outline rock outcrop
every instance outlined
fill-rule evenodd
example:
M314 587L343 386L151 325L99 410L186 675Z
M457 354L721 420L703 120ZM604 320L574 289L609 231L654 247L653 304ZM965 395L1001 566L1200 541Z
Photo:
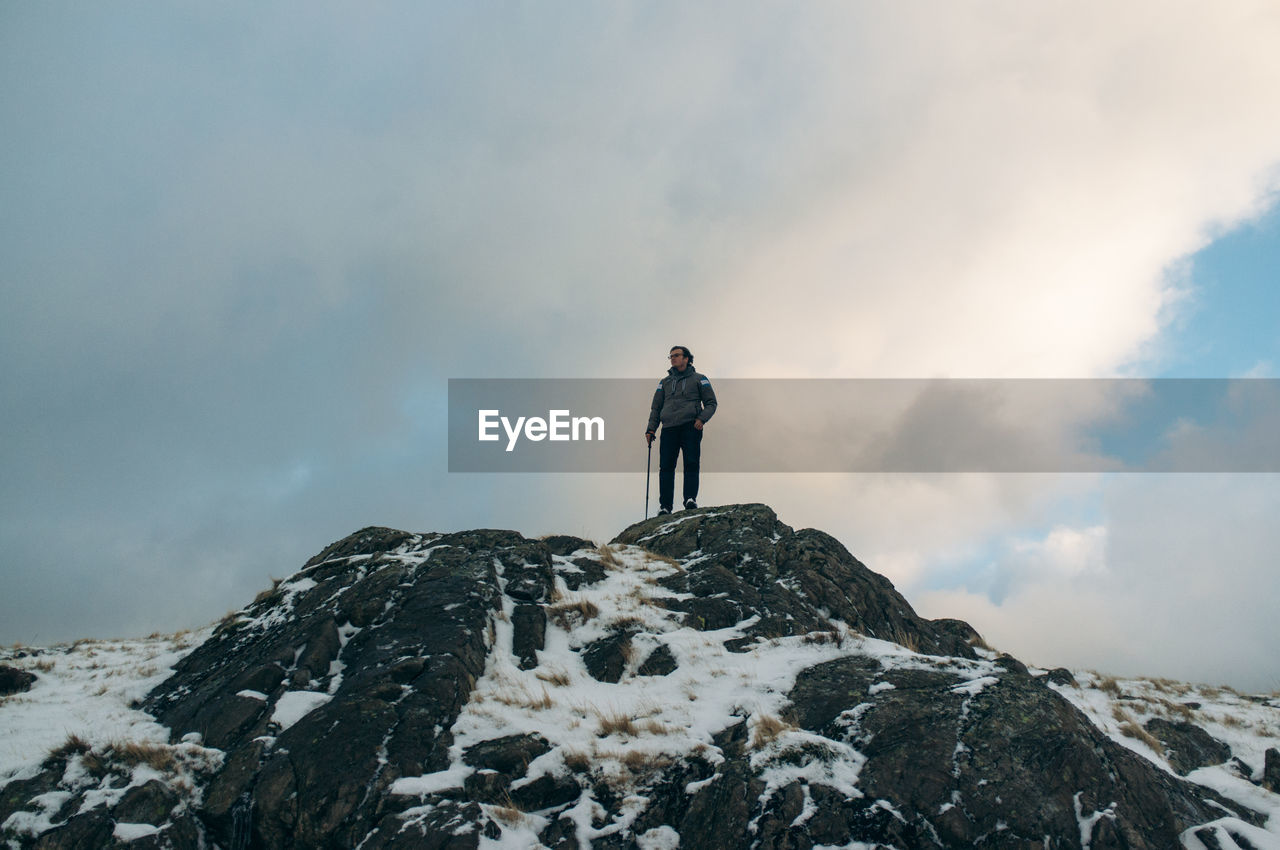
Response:
M686 562L687 569L663 583L666 587L692 595L672 606L687 615L687 622L695 628L716 629L759 617L733 645L744 648L758 639L807 634L831 628L831 619L840 620L859 633L903 644L925 653L975 658L971 644L979 635L967 624L954 620L929 621L920 618L886 578L869 570L831 536L811 528L796 532L779 522L774 512L761 504L724 510L702 510L685 520L665 521L659 518L633 525L614 538L613 543L638 545L656 553Z
M1243 823L1259 823L1259 816L1116 745L1041 677L1014 659L983 650L976 632L962 621L922 619L893 587L822 531L789 529L763 504L694 510L632 525L606 546L563 535L534 541L500 529L424 535L370 527L330 546L222 625L147 698L143 707L169 728L183 781L139 786L87 806L88 790L66 790L92 756L107 777L112 761L75 747L52 754L42 773L1 789L0 822L42 807L52 826L30 841L38 847L405 848L477 847L484 838L554 848L808 848L816 846L1171 849L1185 831L1232 813ZM1222 754L1189 729L1153 728L1193 765Z
M1175 722L1159 718L1153 718L1143 727L1164 745L1169 763L1178 774L1185 775L1201 767L1225 763L1231 758L1231 751L1228 745L1211 737L1206 731L1188 721Z
M5 665L0 665L0 696L6 696L27 691L37 679L35 675L27 671Z

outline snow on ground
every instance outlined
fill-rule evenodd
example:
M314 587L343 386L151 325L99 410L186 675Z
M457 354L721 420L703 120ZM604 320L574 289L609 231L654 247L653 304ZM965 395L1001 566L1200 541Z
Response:
M80 812L115 805L131 790L157 779L178 793L181 798L199 802L199 779L220 767L224 753L204 747L192 739L170 745L169 730L134 705L171 674L173 665L209 636L211 629L136 640L96 640L43 649L16 647L0 651L0 662L37 675L29 691L0 698L0 785L38 775L41 764L56 749L66 762L56 789L31 799L35 806L13 813L2 825L10 847L20 846L15 836L35 837L66 820L61 808L77 795L81 795ZM123 842L158 834L170 825L117 823L114 836Z
M169 731L144 712L131 707L171 674L173 665L205 640L213 632L211 627L199 631L131 640L85 640L71 645L46 648L13 647L0 650L0 663L28 671L38 676L30 691L0 698L0 785L17 776L32 774L48 753L75 736L94 747L120 742L167 742Z
M1214 790L1224 797L1270 816L1263 831L1231 817L1215 822L1222 847L1233 847L1229 832L1235 832L1261 850L1280 850L1280 794L1270 793L1252 783L1261 780L1266 749L1280 747L1280 693L1267 696L1246 696L1227 688L1190 684L1161 679L1118 679L1091 672L1075 673L1076 685L1051 685L1111 738L1169 773L1176 775L1166 758L1161 744L1142 727L1153 718L1194 724L1231 748L1232 759L1225 764L1201 768L1184 778ZM1199 850L1205 845L1192 835L1183 835L1184 845L1190 850Z
M398 779L392 793L423 796L459 786L473 770L462 761L463 751L479 742L533 732L546 738L553 749L534 760L514 788L589 762L594 772L628 800L619 819L599 829L592 825L592 815L603 813L587 793L570 811L582 843L628 828L648 802L640 793L647 779L679 759L698 753L712 765L722 760L712 736L746 719L753 764L767 783L762 801L796 778L806 778L859 797L856 780L865 758L851 747L789 726L780 718L797 675L807 667L854 653L877 657L885 667L923 667L948 670L978 691L1000 670L992 662L929 658L888 642L865 638L838 627L834 641L801 636L760 641L748 652L730 653L724 642L743 636L755 618L718 631L700 631L680 625L680 616L654 603L661 597L681 598L657 583L683 567L635 547L619 546L600 549L608 569L604 580L571 592L561 577L537 668L521 671L512 652L511 600L496 625L486 670L454 726L450 768L435 774ZM599 682L588 673L579 650L627 626L637 629L623 677L617 684ZM545 826L539 814L524 814L524 821L507 811L494 816L503 825L503 838L496 846L521 846ZM671 650L679 666L667 676L636 676L636 671L661 642ZM796 751L821 747L828 756L796 765ZM670 838L664 833L644 837L649 844L660 847ZM426 805L405 815L427 814L432 809Z
M1003 669L994 664L995 652L984 660L943 659L916 654L900 646L838 629L836 641L825 642L803 637L763 640L747 653L728 652L725 641L742 636L754 619L719 631L703 632L679 625L679 617L654 602L661 597L679 598L657 583L683 567L636 547L616 546L599 550L605 562L615 561L604 580L572 593L558 577L557 598L537 668L521 671L512 653L511 601L496 626L487 668L455 725L450 767L436 774L399 779L392 792L422 796L460 786L473 769L462 761L463 752L477 742L535 732L549 741L551 750L533 761L519 786L584 763L626 797L621 817L600 828L592 823L603 811L587 792L569 811L582 843L628 828L644 807L644 780L669 763L693 753L715 763L720 757L712 736L742 719L747 720L753 763L767 783L762 802L796 777L834 787L853 797L861 796L857 784L864 757L850 746L790 727L780 719L797 674L809 666L853 653L876 657L885 669L921 668L951 672L960 680L953 690L970 698L996 682ZM1162 754L1135 732L1151 715L1190 719L1231 747L1255 780L1260 777L1265 749L1280 746L1280 698L1249 698L1224 690L1161 682L1116 682L1083 672L1077 688L1057 688L1114 739L1170 771ZM1190 778L1272 817L1263 830L1229 818L1215 824L1221 847L1231 847L1231 834L1244 837L1260 850L1280 850L1280 800L1224 766L1197 770ZM589 675L578 650L627 626L637 628L625 673L618 684L601 683ZM481 840L484 847L529 847L546 823L543 814L488 807L504 829L500 841ZM668 676L637 676L637 669L661 642L671 650L680 666ZM825 758L800 760L787 756L807 747L824 749ZM673 836L656 833L640 837L646 846L664 846ZM1201 841L1189 833L1183 840L1188 850L1198 850ZM1177 705L1177 701L1200 703L1197 709ZM431 811L428 803L405 816ZM567 557L557 567L572 573Z
M830 638L794 637L760 641L746 653L728 652L724 641L743 636L753 619L719 631L703 632L679 625L679 618L656 601L679 596L657 583L684 567L636 547L614 546L594 552L609 566L604 580L571 592L559 576L545 642L535 669L520 670L512 653L511 599L495 624L487 667L455 725L450 768L426 776L401 778L393 793L421 797L461 786L473 769L461 761L464 749L484 740L535 732L548 739L553 748L532 762L520 785L585 764L623 795L622 816L598 828L592 820L604 810L586 793L569 811L582 842L630 827L647 802L642 795L646 780L675 760L698 754L713 765L721 759L712 736L745 719L753 764L767 781L763 800L800 775L856 797L863 756L850 746L793 728L781 719L797 673L810 666L852 653L873 656L886 668L943 669L957 676L956 692L971 697L995 682L1003 671L988 658L975 661L929 657L839 628ZM118 641L83 641L66 647L0 649L0 663L31 671L39 677L30 691L0 699L0 784L34 774L46 756L74 736L96 751L133 742L164 744L169 731L133 705L168 676L173 664L210 635L212 628L170 636ZM1233 762L1195 771L1187 778L1271 816L1263 830L1227 817L1214 824L1220 846L1230 847L1234 833L1261 850L1280 850L1280 796L1258 788L1266 749L1280 746L1280 695L1249 697L1224 689L1147 679L1116 680L1093 673L1078 673L1075 685L1053 685L1111 738L1170 772L1160 744L1141 729L1153 717L1192 722L1232 748ZM617 684L601 683L588 674L579 650L625 626L635 630L624 675ZM547 822L540 814L486 806L503 827L503 838L486 846L528 846ZM639 676L636 671L660 644L666 644L679 664L668 676ZM660 850L678 846L678 836L666 827L638 836L640 846ZM179 759L214 761L220 754L190 742ZM282 723L314 707L310 702L281 703ZM796 760L796 750L824 748L823 760ZM287 599L304 589L305 577L281 586ZM125 824L118 838L142 837L143 826ZM1182 838L1187 850L1199 850L1204 844L1190 833ZM576 571L568 558L556 558L560 573ZM328 699L328 694L309 694L307 700ZM48 825L26 824L33 834ZM892 687L880 682L868 694ZM140 765L139 783L150 774Z

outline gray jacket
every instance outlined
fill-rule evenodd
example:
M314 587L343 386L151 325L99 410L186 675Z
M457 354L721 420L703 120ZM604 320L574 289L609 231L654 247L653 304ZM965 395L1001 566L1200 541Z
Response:
M717 401L709 380L690 366L681 373L671 366L667 376L660 381L653 398L647 431L656 431L659 423L665 426L676 426L689 423L696 419L706 422L712 417L717 407Z

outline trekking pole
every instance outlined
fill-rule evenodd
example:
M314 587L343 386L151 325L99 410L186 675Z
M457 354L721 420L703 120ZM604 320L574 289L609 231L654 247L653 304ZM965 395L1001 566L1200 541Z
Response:
M648 456L646 466L646 483L645 506L645 512L644 519L647 520L648 516L651 465L652 445L652 439L648 443Z

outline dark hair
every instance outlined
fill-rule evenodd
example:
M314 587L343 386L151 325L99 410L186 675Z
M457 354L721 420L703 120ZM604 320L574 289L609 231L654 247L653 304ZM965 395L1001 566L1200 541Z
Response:
M685 346L679 345L675 345L677 346L672 346L671 351L675 351L676 349L680 349L688 360L691 365L694 359L692 354L690 350Z

